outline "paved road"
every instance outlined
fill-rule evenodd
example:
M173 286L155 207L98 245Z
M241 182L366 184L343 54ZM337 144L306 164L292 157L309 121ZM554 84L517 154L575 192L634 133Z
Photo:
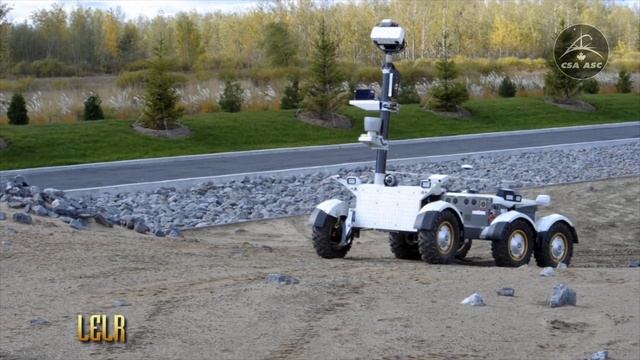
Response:
M142 160L130 162L119 162L23 170L19 172L27 176L32 185L55 187L61 189L73 189L176 179L241 173L338 164L352 162L372 161L375 157L374 152L359 144L337 146L301 148L269 151L258 151ZM640 138L640 122L591 127L579 127L474 135L399 141L393 142L389 155L390 159L462 153L572 143L610 140L630 138ZM14 171L0 172L0 178L14 175Z

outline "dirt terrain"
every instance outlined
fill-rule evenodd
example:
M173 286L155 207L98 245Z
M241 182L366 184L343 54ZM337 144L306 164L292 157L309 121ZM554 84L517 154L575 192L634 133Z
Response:
M608 349L611 359L640 359L640 269L627 267L628 261L640 259L640 181L638 177L527 190L526 194L549 193L553 204L543 212L557 211L574 219L580 238L571 267L552 278L542 278L534 261L519 269L493 267L489 243L475 242L467 262L441 266L395 259L389 251L385 233L364 233L344 260L318 259L311 246L306 218L292 218L239 224L187 232L185 240L158 238L119 228L109 229L92 223L91 231L75 231L58 220L34 217L35 225L19 225L10 220L0 221L0 234L4 243L0 257L0 359L428 359L582 359L599 350ZM81 343L76 339L77 314L123 314L127 321L127 343ZM577 292L577 307L549 308L546 303L555 282L564 281ZM269 272L283 273L300 279L299 285L280 285L265 282ZM488 303L485 307L464 306L459 301L478 291ZM516 288L516 297L497 297L495 290L507 285ZM130 305L115 307L115 300L125 300ZM31 324L34 319L47 320L45 324ZM0 210L12 214L3 203Z

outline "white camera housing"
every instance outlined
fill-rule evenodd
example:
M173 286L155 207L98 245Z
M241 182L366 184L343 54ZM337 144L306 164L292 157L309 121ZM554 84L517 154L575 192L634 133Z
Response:
M390 19L385 19L377 26L372 29L370 36L374 43L383 51L391 53L401 51L405 45L405 32L403 28Z

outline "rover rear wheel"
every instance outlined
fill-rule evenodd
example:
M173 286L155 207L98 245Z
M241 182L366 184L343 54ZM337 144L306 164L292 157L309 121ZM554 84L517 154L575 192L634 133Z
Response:
M418 234L418 245L421 258L426 262L434 264L446 264L451 262L455 257L457 251L460 247L461 243L460 234L460 225L455 214L449 210L444 210L435 216L433 229L429 230L421 230Z
M569 265L572 256L574 237L569 225L563 222L557 222L550 227L545 236L541 239L539 246L535 249L534 253L537 265L541 267L555 267L561 262Z
M420 253L418 248L417 237L417 233L397 232L389 232L389 239L390 247L392 252L396 257L400 259L415 260L420 260Z
M351 248L351 244L344 246L340 245L342 234L344 227L344 216L339 219L330 216L323 227L313 226L312 231L312 240L314 248L319 256L327 259L334 258L343 258Z
M497 266L508 267L517 267L529 263L533 251L534 243L534 235L532 229L525 220L518 219L507 224L504 228L500 239L492 241L492 253Z

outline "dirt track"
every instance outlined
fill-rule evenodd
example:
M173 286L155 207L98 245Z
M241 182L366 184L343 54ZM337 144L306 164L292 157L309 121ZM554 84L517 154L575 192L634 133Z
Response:
M344 260L324 260L317 257L311 247L306 219L294 218L249 223L189 232L185 241L155 238L120 229L108 229L92 224L92 231L76 232L57 220L37 218L35 226L22 226L11 221L0 221L0 234L13 244L0 255L0 359L141 359L289 359L303 358L324 359L581 359L598 350L608 349L612 359L640 359L640 269L626 268L627 261L640 258L640 178L631 178L532 190L531 195L543 192L552 195L552 210L574 218L581 240L575 249L573 266L553 278L541 278L533 260L528 267L511 269L493 267L488 243L475 242L467 263L439 266L392 258L384 233L365 233ZM83 344L76 339L76 315L93 313L124 314L128 321L127 344ZM578 292L578 306L552 309L545 305L554 283L562 280ZM285 273L301 279L298 285L268 285L264 279L269 272ZM461 305L460 301L475 291L483 295L489 305L478 309ZM508 285L517 289L515 298L496 297L495 289ZM30 319L45 318L50 325L30 325ZM115 308L113 300L124 299L132 305ZM6 225L18 230L18 235L6 236Z

